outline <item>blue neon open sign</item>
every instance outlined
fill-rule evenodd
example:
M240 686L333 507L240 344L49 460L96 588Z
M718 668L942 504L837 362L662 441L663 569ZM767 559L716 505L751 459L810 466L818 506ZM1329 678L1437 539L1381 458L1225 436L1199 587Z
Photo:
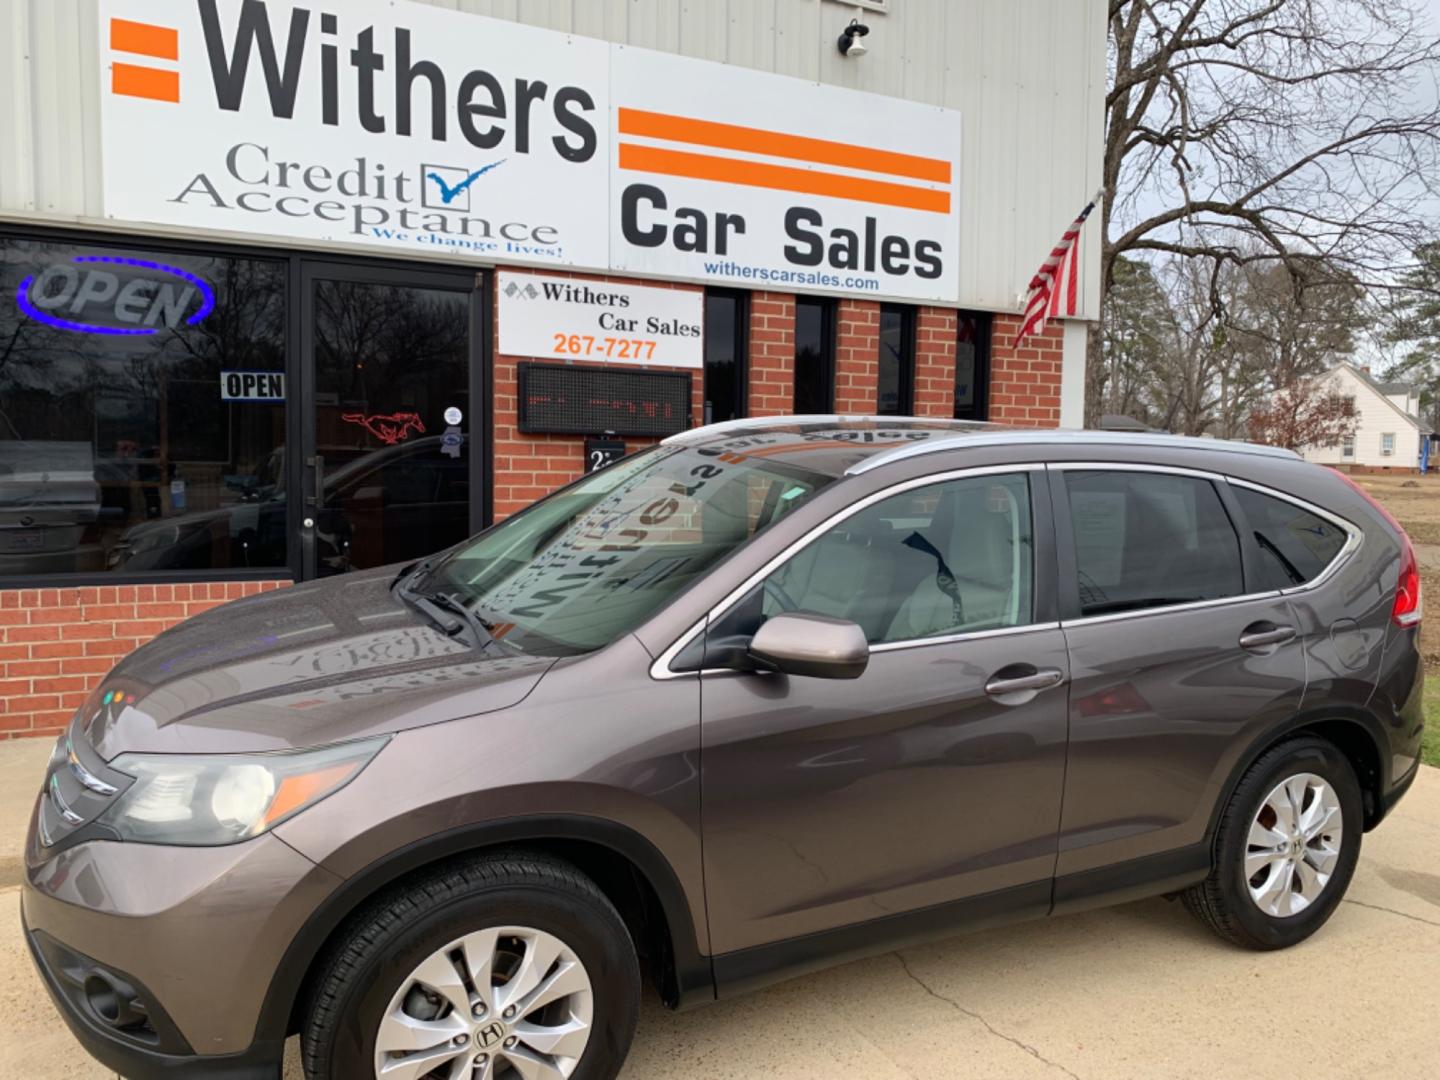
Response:
M151 336L161 329L201 323L215 307L214 291L206 281L182 268L150 260L118 256L84 255L74 257L70 263L57 263L21 281L16 294L16 305L30 318L60 330L79 333L120 336Z

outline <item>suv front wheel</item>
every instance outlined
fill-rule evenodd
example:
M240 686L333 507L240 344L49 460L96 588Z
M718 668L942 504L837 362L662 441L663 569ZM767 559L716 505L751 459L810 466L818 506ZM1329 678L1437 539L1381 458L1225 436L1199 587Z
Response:
M1207 879L1182 894L1187 908L1224 938L1243 947L1265 950L1287 947L1305 939L1321 927L1342 900L1358 860L1362 830L1361 793L1351 764L1330 742L1307 736L1281 743L1263 754L1242 778L1223 813L1216 833L1213 866Z
M352 923L344 939L331 954L310 1001L302 1036L304 1068L308 1080L461 1080L612 1080L627 1054L638 1015L639 975L636 954L622 918L594 883L565 862L538 855L512 853L470 858L410 881L381 898Z

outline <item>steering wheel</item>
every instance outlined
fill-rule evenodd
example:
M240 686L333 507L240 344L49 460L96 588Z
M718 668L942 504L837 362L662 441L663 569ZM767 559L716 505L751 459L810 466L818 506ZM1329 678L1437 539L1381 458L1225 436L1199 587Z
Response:
M762 590L765 596L773 599L779 606L781 614L799 610L800 606L785 590L773 576L765 579L762 586Z

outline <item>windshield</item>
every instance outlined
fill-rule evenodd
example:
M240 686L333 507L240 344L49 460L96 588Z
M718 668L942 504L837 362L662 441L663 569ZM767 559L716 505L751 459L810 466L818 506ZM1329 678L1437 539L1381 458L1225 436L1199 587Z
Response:
M633 629L721 559L833 481L834 477L721 444L696 447L657 447L614 464L532 506L460 548L413 586L429 594L450 593L474 608L508 647L550 655L569 655L598 649Z

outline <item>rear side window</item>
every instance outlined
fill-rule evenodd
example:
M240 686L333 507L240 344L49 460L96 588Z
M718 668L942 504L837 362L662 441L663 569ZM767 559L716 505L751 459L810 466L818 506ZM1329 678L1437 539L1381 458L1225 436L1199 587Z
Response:
M1146 472L1070 471L1065 474L1074 537L1081 615L1094 616L1241 595L1244 590L1239 539L1211 481L1197 477Z
M1338 556L1346 541L1346 533L1342 528L1290 502L1237 485L1231 486L1259 549L1263 588L1289 588L1313 580Z

